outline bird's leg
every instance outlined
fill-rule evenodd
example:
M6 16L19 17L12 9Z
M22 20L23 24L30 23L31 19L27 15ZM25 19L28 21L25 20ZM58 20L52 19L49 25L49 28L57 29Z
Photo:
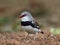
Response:
M28 39L29 34L29 32L25 38L26 39Z
M27 40L28 40L29 32L22 40L21 38L22 41Z
M35 35L34 40L38 39L37 38L38 32L36 32Z

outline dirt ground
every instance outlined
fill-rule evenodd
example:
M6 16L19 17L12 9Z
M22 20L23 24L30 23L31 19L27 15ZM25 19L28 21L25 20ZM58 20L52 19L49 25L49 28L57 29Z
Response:
M27 39L25 38L27 34L26 32L16 32L8 33L4 32L6 33L0 33L0 45L60 45L60 36L59 35L49 36L47 35L49 34L40 34L40 32L37 36L37 39L35 40L32 38L36 35L35 34L31 35L33 34L30 34Z

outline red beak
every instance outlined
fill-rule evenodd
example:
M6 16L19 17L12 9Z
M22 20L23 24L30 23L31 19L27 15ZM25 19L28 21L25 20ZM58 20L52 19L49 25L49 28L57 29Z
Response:
M22 18L24 16L19 16L19 18Z

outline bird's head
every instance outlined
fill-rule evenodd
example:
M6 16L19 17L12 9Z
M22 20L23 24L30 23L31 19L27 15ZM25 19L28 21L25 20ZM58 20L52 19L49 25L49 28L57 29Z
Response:
M30 12L26 11L22 12L20 16L19 16L21 20L27 21L32 20L33 20L33 17L32 17Z
M25 11L21 13L20 18L21 18L31 15L30 12L26 11Z

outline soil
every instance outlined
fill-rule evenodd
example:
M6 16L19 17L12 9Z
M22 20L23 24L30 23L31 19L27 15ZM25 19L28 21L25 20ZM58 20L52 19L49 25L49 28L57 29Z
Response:
M28 35L27 34L26 32L14 32L10 33L4 32L5 33L0 33L0 45L60 45L60 36L58 35L54 35L52 36L48 34L42 34L40 33L38 34L36 39L35 40L33 39L35 36L35 34L31 34L26 38L24 38Z

